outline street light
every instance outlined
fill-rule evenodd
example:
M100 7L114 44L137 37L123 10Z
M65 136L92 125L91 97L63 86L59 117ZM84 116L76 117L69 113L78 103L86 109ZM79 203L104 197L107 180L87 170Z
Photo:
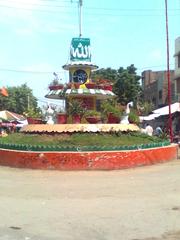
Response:
M170 76L169 59L169 40L168 23L168 9L167 0L165 0L165 8L166 24L166 40L167 56L167 72L168 88L168 99L169 113L168 126L170 137L170 141L173 142L173 138L172 123L171 106L171 87Z

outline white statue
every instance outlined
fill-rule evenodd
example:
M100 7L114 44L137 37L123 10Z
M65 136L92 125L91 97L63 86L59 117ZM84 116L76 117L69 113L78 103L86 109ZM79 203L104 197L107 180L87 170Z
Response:
M48 108L46 112L47 118L47 124L54 124L54 120L53 119L54 115L54 111L51 107L49 103L48 105Z
M120 123L123 124L129 124L128 116L129 116L130 111L130 107L133 107L133 102L132 101L130 102L126 105L126 108L125 113L122 117L122 119Z

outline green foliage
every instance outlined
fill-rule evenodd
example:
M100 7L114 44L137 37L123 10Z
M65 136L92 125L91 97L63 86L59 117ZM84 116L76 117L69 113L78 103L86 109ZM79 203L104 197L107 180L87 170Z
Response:
M110 82L114 83L116 79L117 74L117 70L109 68L104 69L103 67L102 69L100 69L96 71L92 72L92 79L95 80L96 83L97 81L103 79L110 80Z
M79 100L75 99L71 99L73 100L69 101L69 106L68 111L70 115L77 115L75 114L83 116L85 111L84 106L83 108L83 103Z
M42 117L42 111L39 109L29 108L26 112L22 113L27 117L40 118Z
M46 146L48 145L55 146L53 145L66 146L78 146L76 147L85 146L125 146L137 145L162 142L162 139L152 136L148 136L147 134L143 134L138 132L128 132L130 133L119 132L119 134L117 133L74 133L70 135L71 134L29 134L17 133L11 134L4 138L1 138L1 143L21 144L40 145Z
M22 114L27 111L27 110L29 107L39 111L37 100L33 95L32 90L25 84L23 84L23 85L15 87L7 87L7 91L8 91L9 95L8 97L4 97L0 95L0 110L7 110L18 113L18 114Z
M147 115L152 112L152 111L154 107L153 103L145 102L139 102L138 105L138 109L141 114L142 115L146 116Z
M133 101L135 104L139 98L140 98L142 90L140 86L140 78L141 77L136 74L136 69L133 64L125 68L121 67L117 70L109 68L103 69L103 68L93 72L92 75L92 79L93 79L97 82L104 79L106 80L110 80L111 83L113 83L113 92L117 95L118 99L118 102L122 104L122 105L126 105L128 102Z
M109 113L113 113L114 116L121 117L123 113L123 110L120 104L119 105L115 99L109 99L104 101L103 100L101 107L102 112L103 116L103 117L107 117Z
M96 117L100 117L101 115L101 113L95 110L87 110L85 113L85 117L91 117L95 116Z
M132 101L135 103L136 103L141 93L140 80L140 75L139 77L136 73L136 68L133 66L135 65L131 65L125 69L122 67L121 66L118 70L116 81L113 87L113 90L115 94L116 94L118 98L118 102L124 105L125 105L129 102Z
M131 122L138 125L140 122L139 116L137 112L137 110L133 109L131 109L129 114L128 117L129 122Z

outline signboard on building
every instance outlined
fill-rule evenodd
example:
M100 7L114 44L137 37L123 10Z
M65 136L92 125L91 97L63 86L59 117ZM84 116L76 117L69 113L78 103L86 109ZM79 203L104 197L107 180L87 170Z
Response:
M91 62L91 56L90 39L88 38L73 38L71 42L70 53L70 60L73 61L86 61Z

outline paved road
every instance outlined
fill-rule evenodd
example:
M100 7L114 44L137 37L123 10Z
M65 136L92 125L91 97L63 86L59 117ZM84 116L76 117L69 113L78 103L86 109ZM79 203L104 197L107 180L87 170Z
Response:
M30 170L0 167L0 240L104 240L168 240L180 240L180 160L176 160L168 163L151 166L125 170L115 171L86 171L68 172L52 171Z

